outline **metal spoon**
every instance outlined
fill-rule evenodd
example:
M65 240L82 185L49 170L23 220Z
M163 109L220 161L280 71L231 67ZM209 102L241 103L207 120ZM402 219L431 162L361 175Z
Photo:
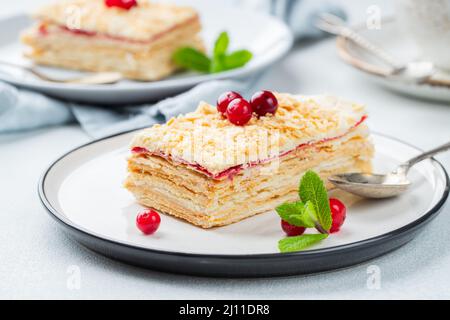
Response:
M398 166L397 169L387 174L352 173L347 173L334 175L328 178L329 181L339 188L357 195L368 198L383 198L392 197L400 194L407 190L411 183L407 178L408 170L414 165L421 161L429 158L436 154L450 149L450 141L448 143L421 154L413 158Z
M432 62L426 61L414 61L406 63L400 63L387 52L385 50L374 44L352 29L345 25L345 21L341 18L332 14L327 13L319 14L319 19L315 22L316 27L326 32L344 37L352 41L360 47L364 49L390 67L389 77L398 80L411 83L423 83L433 75L436 71L436 70Z
M4 61L0 61L0 65L14 68L23 70L34 75L42 80L57 83L61 83L84 84L93 85L112 84L117 82L123 79L123 77L120 73L114 72L106 72L94 73L79 77L69 78L56 78L45 74L37 70L33 67L29 66L24 66Z

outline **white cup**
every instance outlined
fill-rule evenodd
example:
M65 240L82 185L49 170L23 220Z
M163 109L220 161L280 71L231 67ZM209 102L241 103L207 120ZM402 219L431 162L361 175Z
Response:
M432 62L438 67L445 69L450 70L450 0L396 0L397 7L396 10L398 20L406 34L414 40L418 47L422 55L421 59L427 60Z

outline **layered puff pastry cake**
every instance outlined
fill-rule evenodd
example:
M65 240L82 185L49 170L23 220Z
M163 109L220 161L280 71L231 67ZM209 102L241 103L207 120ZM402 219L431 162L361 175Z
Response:
M197 12L192 8L152 2L144 0L63 0L52 4L46 5L36 12L34 16L39 22L22 34L22 40L29 48L25 55L38 64L94 72L119 72L126 78L145 81L161 79L173 73L177 68L172 59L173 54L178 48L188 46L204 51L204 47L200 37L201 25ZM126 7L116 6L122 4Z
M138 133L132 141L128 167L129 174L125 182L125 187L132 192L140 204L183 219L195 225L205 228L227 225L272 209L283 203L298 200L298 187L301 176L310 168L324 179L333 174L354 171L371 172L371 160L374 151L365 122L367 116L363 106L330 96L297 96L286 94L275 94L279 105L276 113L258 118L254 116L246 126L235 126L222 116L214 106L202 102L194 112L171 119L165 124L153 126Z

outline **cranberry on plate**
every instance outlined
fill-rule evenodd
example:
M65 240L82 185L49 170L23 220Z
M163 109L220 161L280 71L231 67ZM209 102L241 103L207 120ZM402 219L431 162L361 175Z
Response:
M286 234L288 236L298 236L303 234L306 229L305 227L290 225L287 221L283 220L281 220L281 226L283 230Z
M160 216L155 210L150 209L146 209L138 214L136 220L136 225L140 231L142 231L144 234L149 235L155 233L159 227L161 221Z
M229 121L235 125L242 126L248 123L252 117L252 109L249 102L241 98L237 98L230 102L228 106L226 111L226 115Z
M329 201L331 210L332 220L332 225L330 229L330 233L334 233L339 231L345 220L346 216L346 208L344 204L339 200L335 198L330 198Z
M131 9L132 7L137 6L137 1L135 0L105 0L105 5L108 7L116 7L121 8L127 10Z
M252 110L259 116L264 116L269 113L274 115L278 107L278 102L275 96L272 92L268 91L258 91L252 96L251 101Z
M243 98L239 93L232 91L227 91L229 92L225 92L220 95L217 101L217 110L224 115L225 115L227 108L230 102L238 98L242 99Z

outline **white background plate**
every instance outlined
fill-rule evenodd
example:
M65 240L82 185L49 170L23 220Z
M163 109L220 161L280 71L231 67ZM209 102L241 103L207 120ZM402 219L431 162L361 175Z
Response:
M97 235L102 238L137 247L175 253L189 253L212 255L239 255L277 253L277 241L284 236L280 228L280 220L275 212L264 213L229 226L208 230L204 230L172 217L163 214L160 228L157 233L151 236L144 236L135 226L135 216L143 208L136 203L131 194L121 186L126 174L126 158L128 154L127 145L134 133L128 133L90 144L70 153L54 164L43 180L43 193L49 205L73 226ZM346 203L348 210L347 219L341 231L312 249L320 249L352 244L388 233L403 227L421 218L446 197L446 175L441 166L433 160L427 160L414 167L409 174L414 186L405 194L399 197L385 200L365 200L339 192L332 192L332 196L337 196ZM387 137L374 134L373 138L376 146L375 171L385 172L418 153L417 149Z
M215 79L238 78L246 77L270 65L282 57L291 47L293 43L293 37L290 31L284 23L268 15L230 7L216 6L213 1L173 1L175 2L192 5L199 10L203 26L202 35L209 50L219 33L227 30L231 38L230 49L250 49L254 54L253 59L245 66L241 68L211 75L203 75L189 72L176 75L160 81L150 82L122 81L113 85L98 85L94 86L70 84L59 84L42 81L30 75L0 66L0 80L62 98L77 101L104 104L134 103L155 100L183 91L201 82ZM0 20L0 29L9 31L0 33L0 60L26 64L30 62L21 57L24 48L19 42L20 32L32 23L25 15ZM65 77L76 74L70 71L39 67L51 74Z

